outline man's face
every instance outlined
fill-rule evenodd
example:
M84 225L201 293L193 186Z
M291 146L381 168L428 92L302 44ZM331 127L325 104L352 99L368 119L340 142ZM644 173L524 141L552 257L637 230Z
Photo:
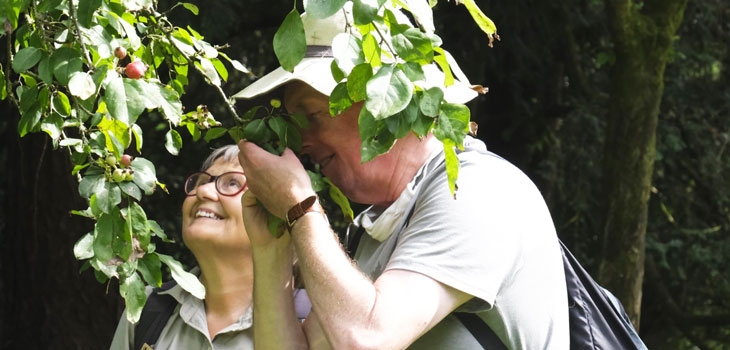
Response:
M361 145L358 126L358 117L363 103L358 103L340 115L334 117L330 116L328 97L304 83L296 81L286 85L284 101L285 106L290 113L303 113L309 121L309 128L302 130L303 142L302 153L310 156L315 163L319 164L322 173L341 189L348 198L359 203L379 203L379 193L387 182L389 176L388 157L381 156L361 165L360 149Z

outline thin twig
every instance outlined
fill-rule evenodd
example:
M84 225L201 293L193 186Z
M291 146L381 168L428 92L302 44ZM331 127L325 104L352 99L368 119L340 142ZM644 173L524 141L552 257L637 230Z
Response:
M220 86L212 83L207 77L205 73L202 69L195 65L193 59L185 54L176 44L172 37L171 32L165 31L165 36L175 49L183 55L190 65L194 67L203 77L205 77L209 84L215 87L218 93L225 102L226 106L228 110L237 121L240 121L241 119L230 100Z
M91 57L90 52L89 52L81 35L81 28L78 22L77 18L75 14L74 2L73 0L69 0L69 15L75 27L76 31L75 35L81 46L88 65L91 70L94 66Z

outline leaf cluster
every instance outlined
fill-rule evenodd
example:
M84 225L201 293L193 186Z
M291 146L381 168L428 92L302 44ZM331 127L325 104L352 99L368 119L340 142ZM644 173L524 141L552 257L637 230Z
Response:
M165 185L158 181L154 164L142 157L144 134L137 121L145 113L157 111L167 123L166 149L175 156L183 145L177 127L186 127L195 140L204 132L207 140L223 136L217 121L201 107L184 114L180 96L185 93L190 71L198 71L211 85L218 86L229 77L225 61L235 69L246 70L240 63L229 58L192 29L175 27L152 1L92 0L88 1L49 0L4 2L0 7L0 19L4 24L2 35L12 39L8 66L2 67L0 98L10 98L19 109L18 133L21 137L32 132L46 132L54 147L67 150L74 165L73 172L79 179L79 195L88 200L89 208L72 212L95 220L94 230L80 238L74 250L77 259L86 260L85 268L92 267L99 282L118 277L130 321L136 322L146 300L145 285L160 286L163 264L167 266L179 284L201 299L205 292L198 280L184 271L181 264L173 258L156 252L154 237L164 242L170 241L161 227L148 217L140 204L144 195L150 195L158 188L166 191ZM142 77L126 73L126 67L133 62L146 68ZM171 8L181 7L197 15L198 9L194 4L179 3ZM124 165L122 159L131 159L131 153L139 155Z

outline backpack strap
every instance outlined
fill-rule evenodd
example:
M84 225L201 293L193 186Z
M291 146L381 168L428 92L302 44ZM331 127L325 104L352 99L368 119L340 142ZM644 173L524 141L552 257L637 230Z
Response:
M453 312L454 316L458 319L479 343L483 349L507 350L506 346L502 341L486 323L474 313L462 312Z
M462 312L453 312L454 316L459 320L484 349L507 350L506 346L502 341L486 323L474 313ZM350 258L354 258L355 252L365 230L362 226L357 226L350 236L348 231L347 252ZM409 222L413 211L413 207L407 217L405 227Z
M168 290L178 284L173 280L164 283L161 287L155 288L149 296L141 314L139 322L135 325L134 338L134 350L149 349L155 344L177 305L177 300L169 294L159 294L160 292Z

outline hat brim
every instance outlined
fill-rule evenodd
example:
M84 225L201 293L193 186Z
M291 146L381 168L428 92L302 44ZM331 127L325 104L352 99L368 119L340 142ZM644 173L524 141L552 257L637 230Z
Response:
M250 99L267 94L276 89L294 80L302 81L328 97L338 83L332 78L331 67L333 57L312 57L305 58L294 68L293 72L289 72L280 67L254 82L231 97L238 99ZM471 86L455 79L454 84L447 87L444 92L444 101L451 103L467 103L479 94ZM444 78L444 73L433 64L424 66L425 81L415 82L423 88L429 88L433 86L443 86Z
M309 58L305 58L294 68L293 72L289 72L280 67L264 76L231 97L238 99L249 99L266 94L294 80L302 81L328 97L337 84L332 77L331 68L331 64L334 58L324 57L313 57Z

